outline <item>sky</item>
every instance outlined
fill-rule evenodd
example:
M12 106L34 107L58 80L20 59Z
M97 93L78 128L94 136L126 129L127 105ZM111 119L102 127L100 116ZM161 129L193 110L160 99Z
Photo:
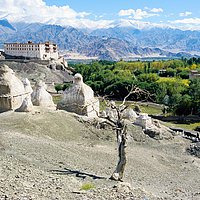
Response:
M64 26L72 26L78 28L88 28L92 29L113 27L117 25L124 26L134 26L137 28L162 27L170 27L188 30L200 30L200 0L33 0L0 0L0 20L5 18L12 22L23 22L32 23L36 22L61 25Z

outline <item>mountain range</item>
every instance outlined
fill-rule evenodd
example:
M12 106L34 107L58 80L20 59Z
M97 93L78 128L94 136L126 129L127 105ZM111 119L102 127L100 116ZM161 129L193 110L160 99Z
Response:
M130 60L135 58L152 57L166 57L171 58L184 57L188 57L200 55L200 31L185 31L177 29L167 28L153 28L139 29L132 25L123 26L119 24L117 24L111 28L106 28L93 30L85 29L79 29L68 26L69 27L64 27L57 25L53 25L37 23L28 24L26 23L10 23L5 19L0 20L0 42L1 48L4 42L28 42L26 41L40 42L51 41L56 43L60 50L64 50L64 52L72 52L91 57L97 57L98 59L113 60L117 60L121 59Z

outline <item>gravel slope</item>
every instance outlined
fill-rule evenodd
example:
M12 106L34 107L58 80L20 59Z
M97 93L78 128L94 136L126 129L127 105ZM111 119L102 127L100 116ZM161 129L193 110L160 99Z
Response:
M200 159L191 156L186 153L185 148L190 145L188 141L178 136L171 140L156 141L149 138L137 127L130 127L130 140L127 150L128 160L124 179L125 183L119 184L108 179L114 169L118 159L114 134L111 130L99 130L80 119L75 115L68 113L64 111L44 110L37 109L37 111L32 113L26 113L8 112L0 114L0 199L26 200L33 199L51 200L58 199L100 199L147 199L169 199L200 200ZM82 185L89 183L94 184L94 189L87 191L81 189ZM137 136L137 142L133 139Z

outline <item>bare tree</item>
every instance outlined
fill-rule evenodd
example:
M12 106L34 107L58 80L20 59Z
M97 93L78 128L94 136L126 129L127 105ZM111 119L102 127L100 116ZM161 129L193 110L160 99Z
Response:
M149 93L135 86L132 86L131 90L123 100L123 101L120 105L116 105L114 101L107 101L103 96L103 100L110 109L115 112L116 116L112 117L108 116L110 115L103 117L107 119L107 120L103 122L108 124L113 127L116 133L116 135L118 146L118 153L119 159L115 170L112 174L110 178L110 179L118 181L122 181L126 164L127 159L126 157L127 137L127 125L124 120L123 117L124 111L131 105L125 105L128 97L133 94L139 96L143 96L145 95L147 100L150 96L151 95ZM98 116L98 113L95 108L94 105L88 104L83 105L79 105L76 103L72 103L71 106L73 105L81 110L84 110L87 106L91 106L91 111L89 112L95 111Z
M123 177L126 164L127 160L126 154L127 140L127 125L124 120L123 118L123 114L125 110L129 107L129 105L125 105L126 101L129 96L133 94L140 95L145 95L149 97L149 93L133 85L130 91L121 104L117 106L114 101L107 101L104 99L105 102L108 107L116 113L116 117L114 118L109 117L111 116L106 116L106 118L109 122L109 123L114 129L115 130L118 144L118 153L119 159L115 170L112 174L110 178L110 179L118 181L123 181Z

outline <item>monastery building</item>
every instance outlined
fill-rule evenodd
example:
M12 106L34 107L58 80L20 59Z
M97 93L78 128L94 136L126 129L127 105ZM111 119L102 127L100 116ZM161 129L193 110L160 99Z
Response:
M48 60L53 59L57 60L59 56L58 57L58 52L57 45L49 42L43 43L33 43L29 41L28 43L5 43L4 46L4 51L6 55L16 57L23 57L28 59L32 58L33 59Z

